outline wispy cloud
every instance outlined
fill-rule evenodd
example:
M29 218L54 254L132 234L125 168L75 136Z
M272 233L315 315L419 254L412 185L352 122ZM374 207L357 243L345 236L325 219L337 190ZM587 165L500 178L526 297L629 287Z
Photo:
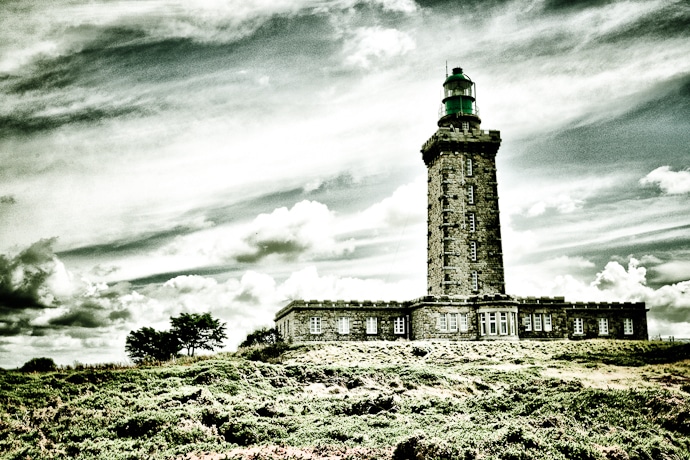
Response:
M657 185L664 193L672 195L690 193L690 170L672 171L670 166L662 166L652 171L640 180L640 185Z

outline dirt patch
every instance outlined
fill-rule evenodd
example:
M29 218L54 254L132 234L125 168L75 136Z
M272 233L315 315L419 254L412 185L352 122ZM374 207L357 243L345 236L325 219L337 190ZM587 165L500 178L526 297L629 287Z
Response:
M237 448L233 449L226 453L191 453L177 459L182 460L265 460L280 459L303 460L383 460L392 459L393 448L378 449L358 447L328 446L303 448L279 446L255 446L257 447Z

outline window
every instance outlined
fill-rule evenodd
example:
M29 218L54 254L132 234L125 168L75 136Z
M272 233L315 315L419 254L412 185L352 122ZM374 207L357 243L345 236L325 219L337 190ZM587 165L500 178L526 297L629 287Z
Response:
M467 191L468 200L468 204L475 204L475 189L474 185L469 185Z
M377 334L377 318L375 317L368 317L366 320L366 333L369 334Z
M574 321L574 326L573 333L576 335L580 335L584 334L583 322L583 318L575 318Z
M456 313L449 313L448 316L448 327L449 331L454 332L458 331L458 314Z
M468 176L472 176L473 174L473 162L471 157L467 157L466 162L466 175Z
M461 121L462 130L464 131L468 131L469 129L469 122L463 121L462 123Z
M338 334L349 334L350 332L350 318L348 317L341 317L337 319Z
M599 335L608 335L608 319L606 318L599 318Z
M468 216L468 221L469 231L473 233L474 232L476 231L476 225L475 214L473 213L469 213Z
M476 271L472 271L471 275L472 277L472 288L474 291L478 291L479 289L478 276L478 272Z
M443 331L444 332L448 330L447 317L444 313L439 316L438 327L439 331Z
M541 314L534 314L534 331L541 331L542 329L542 318Z
M470 244L470 259L473 261L477 261L477 242L475 241L471 241Z
M497 334L496 313L488 313L489 319L488 317L489 329L489 334L491 335L495 335Z
M405 318L403 317L396 317L394 321L394 334L404 334L405 332Z
M630 318L625 318L624 321L624 335L632 335L633 333L633 320Z
M510 314L510 335L515 335L516 317L516 313L512 312Z
M507 312L501 312L500 315L500 320L499 324L500 328L500 334L503 335L507 335L508 333L508 316Z
M553 331L552 330L552 325L551 314L544 314L543 320L544 318L543 330L547 332Z
M313 334L320 334L321 332L321 318L319 317L311 317L310 320L310 333Z
M531 331L532 329L531 315L527 315L523 317L523 324L525 331Z
M461 332L467 332L468 330L468 314L466 313L460 313L459 316L459 328Z

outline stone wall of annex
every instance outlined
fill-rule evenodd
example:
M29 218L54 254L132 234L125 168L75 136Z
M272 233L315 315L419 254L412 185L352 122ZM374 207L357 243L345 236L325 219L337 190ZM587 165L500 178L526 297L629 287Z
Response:
M563 298L514 298L504 295L457 298L429 296L409 302L335 301L294 301L276 314L276 326L284 338L296 342L335 341L400 340L500 340L533 339L542 340L608 338L635 340L644 340L648 339L645 303L566 303ZM481 333L480 317L484 313L506 313L511 318L516 313L515 328L503 333L499 331ZM349 318L349 332L345 334L338 332L337 320L344 317ZM377 319L377 334L369 334L366 330L366 319L372 317ZM455 316L458 322L456 328L450 327L449 315L466 315L467 329L462 327L460 317ZM320 332L314 334L310 329L310 318L320 317ZM394 324L396 318L404 318L404 328L402 333L395 333ZM606 319L606 332L601 334L600 323L601 319ZM581 321L582 331L575 330L575 320ZM625 330L624 323L626 319L633 332ZM444 327L440 320L442 316L446 318Z
M339 301L333 302L305 301L294 301L284 309L285 314L277 313L276 326L284 338L297 342L326 341L356 341L379 340L395 340L409 338L409 327L410 319L406 308L408 303L373 301L353 302ZM345 334L340 333L337 324L338 318L348 318L349 324L349 332ZM377 330L376 334L368 334L366 328L366 318L376 318ZM404 332L399 334L394 333L394 319L404 317ZM321 332L315 334L310 331L310 318L319 318Z

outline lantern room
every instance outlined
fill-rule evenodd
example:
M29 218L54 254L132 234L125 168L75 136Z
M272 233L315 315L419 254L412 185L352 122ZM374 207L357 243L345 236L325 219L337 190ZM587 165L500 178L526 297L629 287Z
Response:
M474 82L465 74L461 68L454 68L451 75L447 76L443 86L442 106L439 112L439 126L446 126L453 124L453 120L457 120L456 126L463 129L478 128L480 121L476 104L476 90Z

